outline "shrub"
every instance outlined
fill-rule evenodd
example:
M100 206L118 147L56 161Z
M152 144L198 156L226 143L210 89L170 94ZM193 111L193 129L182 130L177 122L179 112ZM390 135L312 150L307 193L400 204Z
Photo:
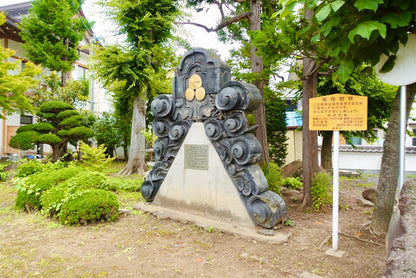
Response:
M17 167L15 175L17 177L27 177L27 176L35 174L35 173L43 171L43 166L41 162L37 160L23 160L23 163L22 163Z
M269 166L268 168L266 163L262 168L262 169L267 180L269 186L269 190L270 190L278 194L280 194L280 189L282 182L283 178L280 170L277 164L270 162Z
M108 179L109 186L109 190L116 191L131 191L129 192L139 191L142 183L143 183L143 179L142 178L136 179L130 179L122 177L112 177Z
M0 181L4 181L3 182L7 180L7 178L9 175L9 173L7 172L0 172Z
M66 180L44 192L41 198L41 203L43 212L47 214L50 218L58 214L64 202L74 194L75 192L84 190L93 189L99 189L108 190L109 186L108 185L107 178L102 174L98 172L93 172L85 171L87 172L82 172L75 176Z
M302 181L297 177L288 177L283 180L282 185L288 188L294 189L302 187L303 185Z
M106 153L106 148L103 144L97 147L91 147L87 144L81 141L80 144L80 151L82 154L82 162L88 167L95 170L100 171L104 169L107 166L112 163L112 162L117 157L110 158L106 158L105 151Z
M312 206L315 211L320 211L325 207L330 205L331 203L331 190L332 192L331 183L331 176L324 172L317 172L312 180L312 186L311 191L313 203Z
M16 209L27 211L34 209L41 209L42 205L40 200L43 193L44 192L49 189L56 185L60 182L64 181L76 175L85 170L83 168L79 167L70 166L65 168L48 170L45 170L36 174L34 174L24 178L19 178L14 181L18 190L18 194L17 196L15 205Z
M91 189L93 190L79 191L73 195L62 205L59 215L59 221L63 224L72 225L93 223L99 221L112 221L117 219L119 205L116 196L111 192L99 189Z

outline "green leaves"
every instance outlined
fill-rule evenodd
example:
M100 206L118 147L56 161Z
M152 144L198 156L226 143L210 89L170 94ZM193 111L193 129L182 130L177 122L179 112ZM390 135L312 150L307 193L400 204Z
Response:
M370 10L375 11L378 9L378 5L383 3L383 0L359 0L355 2L354 6L360 11L366 9Z
M317 12L316 17L319 22L321 22L327 18L331 11L331 5L326 5Z
M32 2L32 9L29 10L29 15L23 18L19 27L21 30L20 34L24 42L22 46L26 51L26 56L32 61L52 70L67 72L71 72L73 62L79 59L77 47L84 35L85 28L75 13L69 1L53 0L36 0Z
M386 36L386 25L380 22L376 21L366 21L357 25L354 29L349 32L348 37L350 41L354 43L354 39L356 35L357 35L366 39L369 40L371 35L373 31L378 31L380 36L384 39Z
M316 13L316 17L319 23L323 21L328 17L331 12L331 9L333 12L337 12L345 3L345 2L341 0L337 0L333 2L324 6Z
M380 73L385 73L391 71L393 69L397 56L395 55L391 55L384 64L380 70Z
M381 19L381 21L386 23L390 24L391 28L393 28L404 27L408 25L412 19L412 15L409 11L405 11L401 13L393 13L393 12L385 14Z
M340 65L338 69L334 75L333 76L333 82L338 81L342 83L344 83L349 77L354 69L354 64L352 60L347 60L340 64Z

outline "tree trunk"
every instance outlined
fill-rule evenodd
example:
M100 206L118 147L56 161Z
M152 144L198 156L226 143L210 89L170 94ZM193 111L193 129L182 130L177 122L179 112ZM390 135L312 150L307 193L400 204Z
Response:
M261 159L260 164L269 163L269 157L267 135L265 118L266 120L264 97L263 91L265 83L263 77L254 82L254 85L260 90L262 97L262 101L259 108L254 112L255 120L256 125L258 125L258 129L256 131L256 136L260 143L262 147L262 155ZM262 3L258 0L251 0L250 5L251 16L250 17L250 30L254 32L261 29L261 23L260 16ZM251 69L253 73L261 73L263 69L263 62L261 57L256 54L256 49L252 43L250 55L251 63Z
M52 149L52 162L57 162L60 156L60 153L58 144L54 144L56 145L51 145Z
M332 170L332 148L333 132L323 132L323 139L321 149L321 167L326 170Z
M303 119L302 150L303 185L303 201L301 207L308 210L312 204L311 186L314 175L319 170L318 163L317 133L318 132L309 130L309 99L317 96L317 74L314 70L316 66L316 62L312 59L304 56L303 61L303 77L302 81L303 95L302 121Z
M146 102L142 97L136 96L133 101L133 111L132 122L131 137L130 150L129 154L128 161L124 169L117 174L124 176L132 174L136 172L140 175L144 175L147 170L147 167L145 163L145 139L141 131L145 129Z
M129 156L128 153L128 146L123 146L124 158L125 161L128 161Z
M400 92L398 92L392 104L388 127L383 146L383 153L379 179L377 187L375 203L371 226L373 230L376 234L383 234L387 232L395 201L395 197L399 173L400 131ZM407 86L406 109L406 127L407 125L407 119L416 94L416 82L414 84Z

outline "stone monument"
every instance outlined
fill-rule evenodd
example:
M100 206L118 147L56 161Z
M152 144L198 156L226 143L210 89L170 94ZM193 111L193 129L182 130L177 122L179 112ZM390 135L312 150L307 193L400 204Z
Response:
M267 180L257 163L261 155L261 146L254 134L256 127L250 127L243 112L253 112L260 104L262 100L261 93L254 85L232 81L229 66L216 55L203 48L195 48L184 55L173 79L173 95L159 95L151 104L151 109L155 116L152 127L157 139L154 144L155 164L141 188L141 193L146 200L157 205L229 223L237 226L254 227L258 225L270 229L278 223L286 220L287 213L284 201L281 197L268 189Z

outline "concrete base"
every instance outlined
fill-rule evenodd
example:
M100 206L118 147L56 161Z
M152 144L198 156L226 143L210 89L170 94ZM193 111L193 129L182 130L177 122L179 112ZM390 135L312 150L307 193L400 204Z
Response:
M259 234L263 232L261 227L253 229L245 227L240 227L223 222L198 216L180 211L158 206L150 202L148 203L137 203L132 207L136 210L146 212L154 215L162 219L171 219L186 224L190 223L207 230L211 230L239 236L242 238L251 239L259 242L263 242L271 244L281 244L286 243L291 235L291 233L284 233L273 230L269 235Z
M339 258L342 258L345 254L345 252L344 251L329 249L324 253L327 255Z
M223 163L220 158L214 147L206 135L203 123L196 122L192 125L167 174L153 202L155 205L183 212L200 216L214 220L228 223L234 226L245 227L255 229L255 225L250 216L240 194L225 169ZM197 145L204 148L208 153L204 153L203 165L207 169L193 169L191 159L185 157L185 146ZM198 156L193 158L196 164L200 163Z

